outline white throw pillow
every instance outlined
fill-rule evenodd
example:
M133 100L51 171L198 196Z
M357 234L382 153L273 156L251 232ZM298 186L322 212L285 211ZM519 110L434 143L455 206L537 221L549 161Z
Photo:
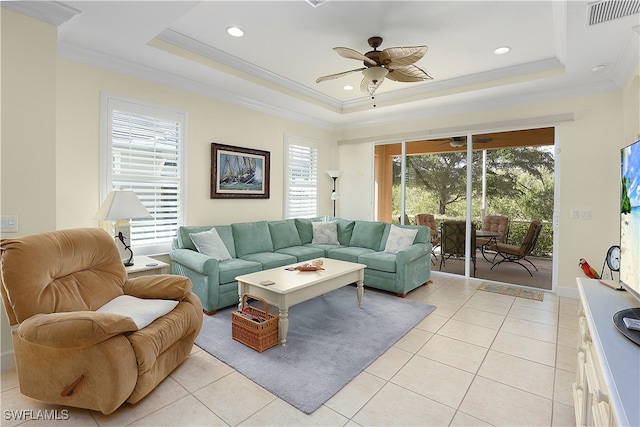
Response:
M197 233L190 233L189 235L197 249L201 253L209 256L219 261L227 260L232 258L227 248L214 227L208 231Z
M158 318L168 313L174 309L179 302L174 300L152 299L143 299L128 295L121 295L99 308L96 312L102 312L116 314L132 318L137 325L138 329L142 329Z
M402 228L392 224L387 240L384 252L391 253L397 253L408 248L413 245L414 240L419 230L415 229Z
M337 233L337 224L334 220L330 222L312 222L313 233L313 237L312 244L324 244L339 245Z

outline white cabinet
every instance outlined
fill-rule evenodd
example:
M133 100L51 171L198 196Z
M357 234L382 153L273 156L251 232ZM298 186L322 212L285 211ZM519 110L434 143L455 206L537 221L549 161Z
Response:
M578 279L578 286L581 298L581 306L579 312L579 332L580 336L577 352L577 365L576 380L573 387L574 406L577 426L640 426L640 348L619 333L613 324L612 317L619 310L640 305L636 300L625 292L617 291L600 284L596 280Z

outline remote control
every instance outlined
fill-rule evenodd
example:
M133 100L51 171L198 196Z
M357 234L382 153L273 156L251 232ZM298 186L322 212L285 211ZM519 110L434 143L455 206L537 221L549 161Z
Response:
M622 319L626 327L631 330L640 331L640 319L635 319L626 317Z

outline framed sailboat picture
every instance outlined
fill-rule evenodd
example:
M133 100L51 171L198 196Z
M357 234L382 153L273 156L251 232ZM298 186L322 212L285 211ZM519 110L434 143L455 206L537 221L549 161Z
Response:
M269 198L270 152L259 150L212 143L211 148L211 198Z

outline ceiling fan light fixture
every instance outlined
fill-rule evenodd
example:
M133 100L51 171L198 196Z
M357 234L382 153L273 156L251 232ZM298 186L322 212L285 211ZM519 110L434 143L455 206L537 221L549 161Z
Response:
M379 66L372 66L362 71L362 74L369 80L375 83L381 80L388 74L388 70L386 68Z

